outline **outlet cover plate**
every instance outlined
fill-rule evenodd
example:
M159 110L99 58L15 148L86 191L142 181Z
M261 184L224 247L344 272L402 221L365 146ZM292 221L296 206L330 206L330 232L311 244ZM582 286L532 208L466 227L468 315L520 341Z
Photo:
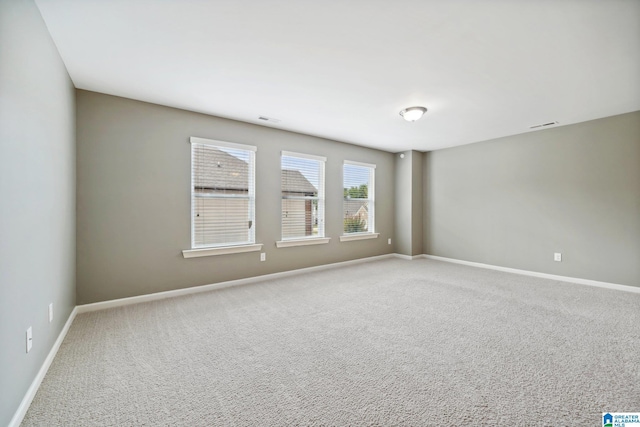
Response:
M562 254L560 253L554 253L554 261L559 262L563 261L562 260Z
M33 339L32 336L32 327L29 327L26 332L26 351L27 353L31 351Z

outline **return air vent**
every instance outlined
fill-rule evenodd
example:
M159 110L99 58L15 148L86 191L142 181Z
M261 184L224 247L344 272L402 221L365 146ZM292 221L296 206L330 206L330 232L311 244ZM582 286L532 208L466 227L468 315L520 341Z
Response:
M265 121L273 123L278 123L282 120L267 117L263 116L259 116L258 119L262 121Z
M539 128L551 126L559 123L558 121L555 121L551 122L540 124L530 126L529 129L537 129Z

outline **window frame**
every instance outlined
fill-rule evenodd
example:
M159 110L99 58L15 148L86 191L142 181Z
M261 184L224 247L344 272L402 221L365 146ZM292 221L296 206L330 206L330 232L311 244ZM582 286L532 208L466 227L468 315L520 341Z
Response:
M286 247L311 245L328 243L330 239L325 236L326 230L326 199L325 195L326 179L326 157L304 153L288 151L282 150L280 158L280 166L281 182L282 184L283 163L284 157L315 161L318 162L319 170L317 197L303 196L284 196L282 185L280 191L280 236L281 240L275 243L278 248ZM303 236L284 237L285 230L283 222L283 205L285 200L317 200L318 210L317 216L318 220L318 235Z
M347 160L343 160L342 177L342 189L346 188L345 177L345 166L354 166L369 169L369 181L367 185L367 199L354 199L357 200L365 200L368 202L367 217L367 231L351 232L346 232L343 223L342 233L340 237L340 242L376 238L380 235L375 230L375 175L376 165L374 164L360 162ZM347 200L354 200L343 196L343 211L342 218L343 222L345 218L344 213L344 205Z
M190 159L191 163L190 172L190 225L191 249L183 251L183 257L188 258L193 257L257 251L262 249L262 244L256 244L256 217L255 200L256 190L255 186L256 168L256 158L257 146L196 137L191 137L189 141L190 145ZM196 244L195 202L197 197L194 190L195 178L195 162L196 150L197 146L210 146L221 149L245 150L249 155L248 170L248 187L247 196L229 195L216 195L215 198L226 199L248 199L248 215L252 225L248 231L248 241L213 244Z

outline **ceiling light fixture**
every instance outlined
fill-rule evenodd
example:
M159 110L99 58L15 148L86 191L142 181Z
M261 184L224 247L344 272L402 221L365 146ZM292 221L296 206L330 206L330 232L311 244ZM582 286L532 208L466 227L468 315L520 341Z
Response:
M410 107L403 110L398 113L407 121L413 122L421 118L428 109L424 107L417 106L413 107Z

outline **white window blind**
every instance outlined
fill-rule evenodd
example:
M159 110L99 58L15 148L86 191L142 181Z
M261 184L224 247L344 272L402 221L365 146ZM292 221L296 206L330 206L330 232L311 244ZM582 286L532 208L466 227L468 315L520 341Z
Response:
M375 165L356 162L345 161L343 167L343 190L344 194L343 211L344 234L359 233L374 233L374 219L375 205L374 201Z
M281 212L282 236L283 240L324 237L324 175L326 158L322 157L283 151L281 159L281 187L282 197Z
M256 148L251 146L191 137L192 166L192 248L198 248L231 246L255 243L255 154Z

